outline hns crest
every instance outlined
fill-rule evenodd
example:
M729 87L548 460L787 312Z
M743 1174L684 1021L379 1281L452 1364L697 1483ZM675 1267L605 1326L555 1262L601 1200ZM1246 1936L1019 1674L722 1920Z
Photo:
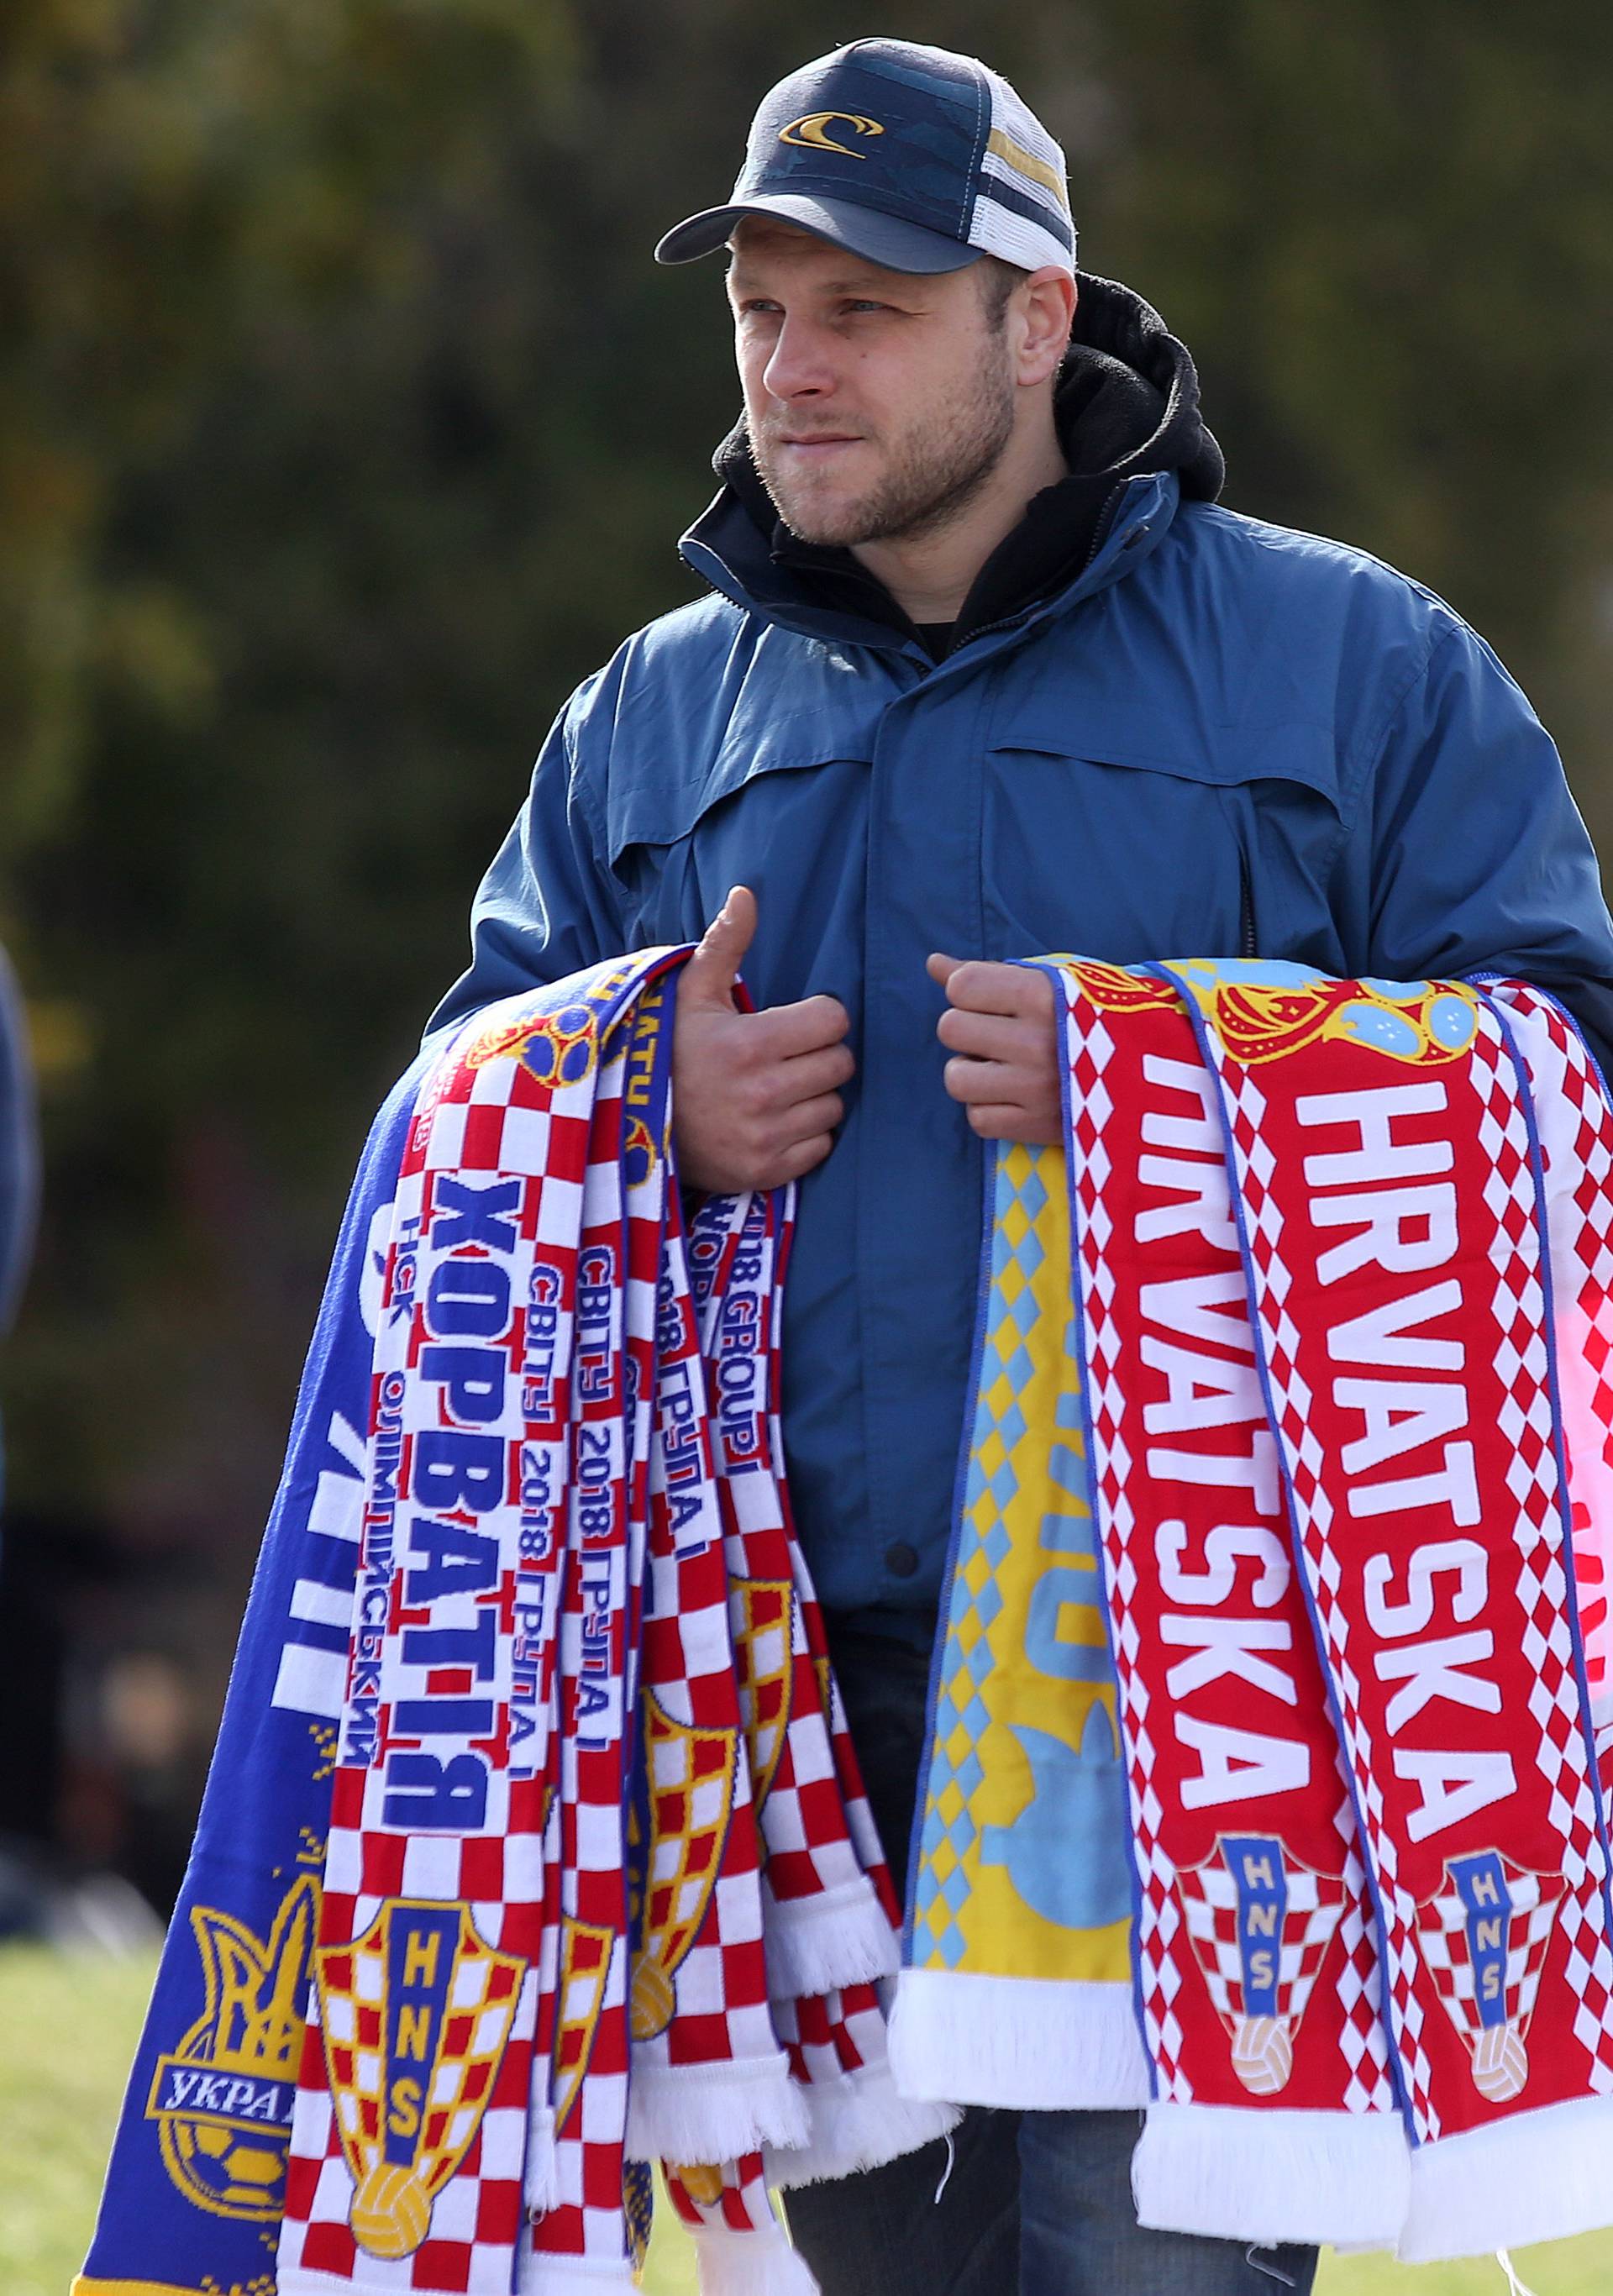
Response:
M1446 1861L1442 1889L1417 1909L1419 1946L1445 2008L1470 2053L1473 2084L1488 2101L1502 2103L1522 2094L1530 2072L1526 2038L1562 1890L1560 1877L1537 1874L1513 1866L1497 1851L1488 1850Z
M172 2182L194 2205L214 2214L250 2222L274 2222L281 2215L298 2064L304 2036L303 2002L318 1911L317 1884L305 1875L284 1896L266 1940L234 1916L214 1908L195 1906L190 1914L204 1977L205 2009L173 2052L160 2058L145 2112L159 2124L160 2155Z
M357 2245L377 2258L399 2259L413 2253L425 2239L436 2198L455 2172L476 2136L491 2095L514 2018L526 1963L487 1946L464 1907L455 1902L387 1900L366 1932L350 1945L321 1948L314 1957L330 2081L341 2149L356 2188L348 2218Z
M1177 1874L1176 1885L1190 1939L1215 2009L1231 2039L1232 2069L1242 2086L1255 2095L1273 2095L1286 2087L1291 2074L1294 2040L1343 1912L1343 1878L1314 1872L1290 1857L1276 1837L1222 1836L1211 1860Z

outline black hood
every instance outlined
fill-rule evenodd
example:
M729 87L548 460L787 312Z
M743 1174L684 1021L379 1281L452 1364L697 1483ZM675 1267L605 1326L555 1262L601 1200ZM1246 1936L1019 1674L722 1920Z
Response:
M1078 301L1071 342L1055 386L1054 415L1070 474L1033 497L1021 521L984 563L952 632L954 644L976 629L1028 609L1076 577L1098 546L1124 482L1134 477L1176 472L1184 497L1214 501L1225 476L1222 452L1200 414L1197 374L1191 356L1148 303L1122 284L1078 273ZM716 554L758 604L797 609L809 623L850 619L909 636L913 627L888 593L847 550L806 544L779 520L752 460L742 419L713 457L724 489L691 533Z

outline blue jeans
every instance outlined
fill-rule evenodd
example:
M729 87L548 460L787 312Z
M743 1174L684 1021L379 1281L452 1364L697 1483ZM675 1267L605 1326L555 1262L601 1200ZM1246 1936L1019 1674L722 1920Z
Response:
M941 2143L872 2172L790 2194L785 2202L792 2234L827 2296L1308 2296L1317 2265L1314 2248L1266 2247L1144 2229L1137 2224L1130 2191L1130 2163L1141 2121L1136 2112L1002 2112L974 2109L955 2131L951 2174ZM831 1620L833 1655L874 1815L897 1878L903 1874L924 1738L929 1656L885 1639L837 1628Z

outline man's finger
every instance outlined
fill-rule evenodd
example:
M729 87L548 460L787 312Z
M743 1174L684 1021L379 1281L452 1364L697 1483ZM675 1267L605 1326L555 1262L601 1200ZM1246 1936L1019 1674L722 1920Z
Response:
M844 1104L838 1094L830 1093L792 1106L784 1113L783 1127L790 1144L820 1133L829 1134L844 1120Z
M926 961L926 970L930 979L945 988L953 973L958 970L963 961L941 952L929 954Z
M1031 1062L1042 1047L1042 1031L1026 1018L949 1006L940 1016L937 1025L938 1038L950 1051L988 1061Z
M1016 1104L971 1103L965 1111L970 1127L978 1138L1014 1142L1025 1138L1026 1111Z
M819 1164L827 1157L833 1144L831 1133L825 1129L797 1143L781 1155L767 1185L777 1186L802 1177Z
M842 1043L787 1059L782 1067L781 1081L790 1104L799 1105L823 1094L837 1091L856 1073L853 1056Z
M786 1060L811 1054L839 1043L850 1028L846 1008L833 996L820 995L793 1004L768 1008L754 1016L753 1033L756 1045L770 1058Z
M946 980L948 999L954 1007L1009 1017L1051 1014L1052 1008L1052 986L1044 973L1024 966L978 960L959 964Z
M943 1073L946 1089L954 1099L965 1103L1011 1103L1026 1105L1032 1079L1028 1071L1016 1065L959 1055L947 1062Z
M754 935L757 919L757 900L748 887L734 886L686 964L678 989L680 1006L733 1008L733 986Z

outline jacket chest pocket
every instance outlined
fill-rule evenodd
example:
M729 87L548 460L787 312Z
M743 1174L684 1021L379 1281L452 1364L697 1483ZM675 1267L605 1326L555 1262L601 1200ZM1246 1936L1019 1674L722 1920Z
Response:
M856 918L865 857L868 762L844 730L786 718L742 742L731 738L704 775L681 783L651 769L639 780L613 775L607 810L607 850L637 947L699 937L733 885L745 883L757 895L759 929L745 976L761 1003L789 1001L828 986L843 994L847 950L861 947Z
M1079 730L1028 712L995 728L985 794L983 870L987 914L1005 955L1032 943L1130 963L1175 955L1280 955L1304 932L1310 912L1324 903L1327 865L1340 832L1336 758L1331 738L1308 726L1233 729L1218 740L1191 739L1176 729L1089 724Z

